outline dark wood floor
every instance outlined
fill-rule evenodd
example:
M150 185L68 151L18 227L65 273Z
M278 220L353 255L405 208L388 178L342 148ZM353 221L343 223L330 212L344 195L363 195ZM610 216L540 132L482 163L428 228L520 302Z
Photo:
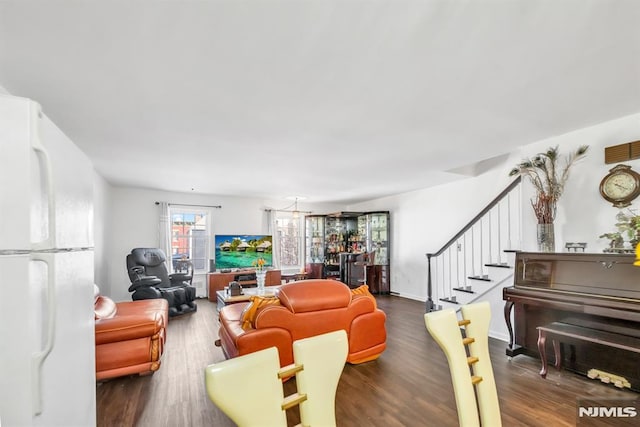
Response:
M337 390L336 415L338 426L457 426L457 412L447 363L443 353L426 331L423 318L424 307L422 303L393 296L379 296L377 305L387 313L387 349L377 361L354 366L346 364ZM97 426L234 426L232 422L208 400L204 387L204 367L224 359L221 350L213 345L217 335L217 323L214 304L206 300L198 300L198 313L171 319L168 330L167 345L160 370L151 376L114 379L97 385ZM500 401L503 426L572 426L576 424L577 398L636 399L639 395L590 380L572 373L551 371L545 381L539 377L539 360L525 356L519 356L509 361L504 352L506 343L491 339L491 353ZM285 383L285 394L295 390L295 380ZM291 423L300 422L295 412L288 417Z

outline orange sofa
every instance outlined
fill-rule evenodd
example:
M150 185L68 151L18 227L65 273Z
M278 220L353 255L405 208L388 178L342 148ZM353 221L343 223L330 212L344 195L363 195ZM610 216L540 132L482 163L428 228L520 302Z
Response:
M166 327L168 319L168 302L164 299L153 299L114 303L110 298L100 295L96 286L94 307L95 315L95 339L96 379L101 380L133 374L147 375L159 369L166 336Z
M347 362L354 364L375 360L386 349L385 313L377 308L374 297L369 294L353 294L349 287L343 283L335 280L315 279L288 283L282 286L276 291L277 305L266 305L258 309L252 322L243 329L243 311L250 303L238 303L225 306L219 312L220 321L219 338L217 344L221 346L226 358L232 358L274 346L278 349L281 367L293 363L292 343L297 340L341 329L347 331L349 348Z

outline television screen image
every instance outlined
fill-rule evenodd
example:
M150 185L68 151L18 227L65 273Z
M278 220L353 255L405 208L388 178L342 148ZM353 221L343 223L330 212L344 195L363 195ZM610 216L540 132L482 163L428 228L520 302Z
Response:
M215 235L215 257L216 269L231 269L255 267L259 258L265 259L265 267L272 266L272 235Z

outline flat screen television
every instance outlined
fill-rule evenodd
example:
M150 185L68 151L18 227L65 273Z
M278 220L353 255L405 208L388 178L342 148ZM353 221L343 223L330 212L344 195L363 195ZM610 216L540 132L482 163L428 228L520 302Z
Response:
M255 266L259 258L265 259L265 267L272 266L272 235L215 235L215 262L217 270L228 269L249 268Z

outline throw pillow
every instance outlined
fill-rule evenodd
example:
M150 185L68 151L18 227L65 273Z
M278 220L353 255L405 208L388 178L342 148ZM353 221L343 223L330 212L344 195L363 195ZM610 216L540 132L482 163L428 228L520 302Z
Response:
M353 296L354 295L363 295L367 296L371 298L374 304L374 308L377 308L377 303L374 296L369 292L369 290L368 285L362 285L357 288L351 290Z
M272 296L268 297L258 296L250 296L250 302L245 308L242 313L241 317L242 327L245 330L249 329L254 326L254 322L257 314L260 308L272 305L281 305L279 298Z

